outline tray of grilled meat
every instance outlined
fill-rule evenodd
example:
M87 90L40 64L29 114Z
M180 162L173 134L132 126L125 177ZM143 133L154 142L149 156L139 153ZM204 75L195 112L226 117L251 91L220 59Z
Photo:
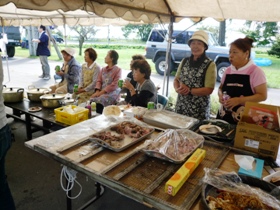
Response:
M116 152L119 152L142 140L154 132L154 128L152 128L147 126L143 126L135 123L133 122L126 121L119 123L90 136L89 139L94 142L95 142L103 147L107 148Z

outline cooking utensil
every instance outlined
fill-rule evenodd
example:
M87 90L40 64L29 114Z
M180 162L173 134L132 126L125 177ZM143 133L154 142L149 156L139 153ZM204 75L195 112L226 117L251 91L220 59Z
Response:
M21 102L23 100L24 90L23 88L17 87L7 87L4 85L3 84L3 89L2 93L5 102L9 103L16 102Z
M66 94L46 94L41 96L40 97L40 98L42 102L43 107L48 108L56 108L60 106L61 106L61 100L64 99L65 95Z
M27 96L30 101L39 102L41 101L40 96L41 96L49 92L51 90L47 88L37 88L34 86L29 86L28 85Z

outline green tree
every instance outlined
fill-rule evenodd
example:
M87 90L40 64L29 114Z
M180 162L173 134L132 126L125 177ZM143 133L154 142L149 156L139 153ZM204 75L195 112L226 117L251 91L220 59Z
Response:
M271 50L266 51L268 52L268 55L277 56L275 57L280 58L280 37L277 37L277 39L272 46Z
M79 53L80 57L82 55L82 51L83 43L90 38L93 38L96 33L98 30L95 29L94 26L79 26L81 25L77 26L70 27L71 30L73 30L79 34L79 39L78 37L79 45Z
M127 39L130 34L134 32L136 32L138 36L139 36L142 41L147 41L149 35L151 30L152 30L153 26L153 24L149 24L137 25L129 24L121 28L121 29L123 32L124 37Z
M219 38L219 27L217 26L204 26L204 25L200 27L199 26L199 30L202 30L211 32L217 41Z
M265 45L273 43L273 39L274 41L276 37L276 35L278 32L278 27L276 22L270 22L250 21L246 21L245 26L246 27L240 30L240 31L245 34L246 34L246 36L250 37L255 41L257 46L265 46Z

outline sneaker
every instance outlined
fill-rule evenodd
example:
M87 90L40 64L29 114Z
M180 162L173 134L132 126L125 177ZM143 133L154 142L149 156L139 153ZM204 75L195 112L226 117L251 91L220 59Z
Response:
M50 78L49 76L46 76L42 79L47 80L51 79Z
M44 78L45 76L44 75L40 75L39 78Z

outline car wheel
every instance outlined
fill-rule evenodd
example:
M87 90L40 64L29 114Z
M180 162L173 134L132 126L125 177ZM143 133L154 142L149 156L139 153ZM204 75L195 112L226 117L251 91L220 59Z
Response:
M158 74L163 75L164 75L165 70L166 68L166 64L165 57L160 57L156 60L155 64L156 70ZM170 73L169 74L174 70L174 63L171 61Z
M223 62L217 65L217 81L220 82L223 75L227 67L230 66L230 63L226 62Z

